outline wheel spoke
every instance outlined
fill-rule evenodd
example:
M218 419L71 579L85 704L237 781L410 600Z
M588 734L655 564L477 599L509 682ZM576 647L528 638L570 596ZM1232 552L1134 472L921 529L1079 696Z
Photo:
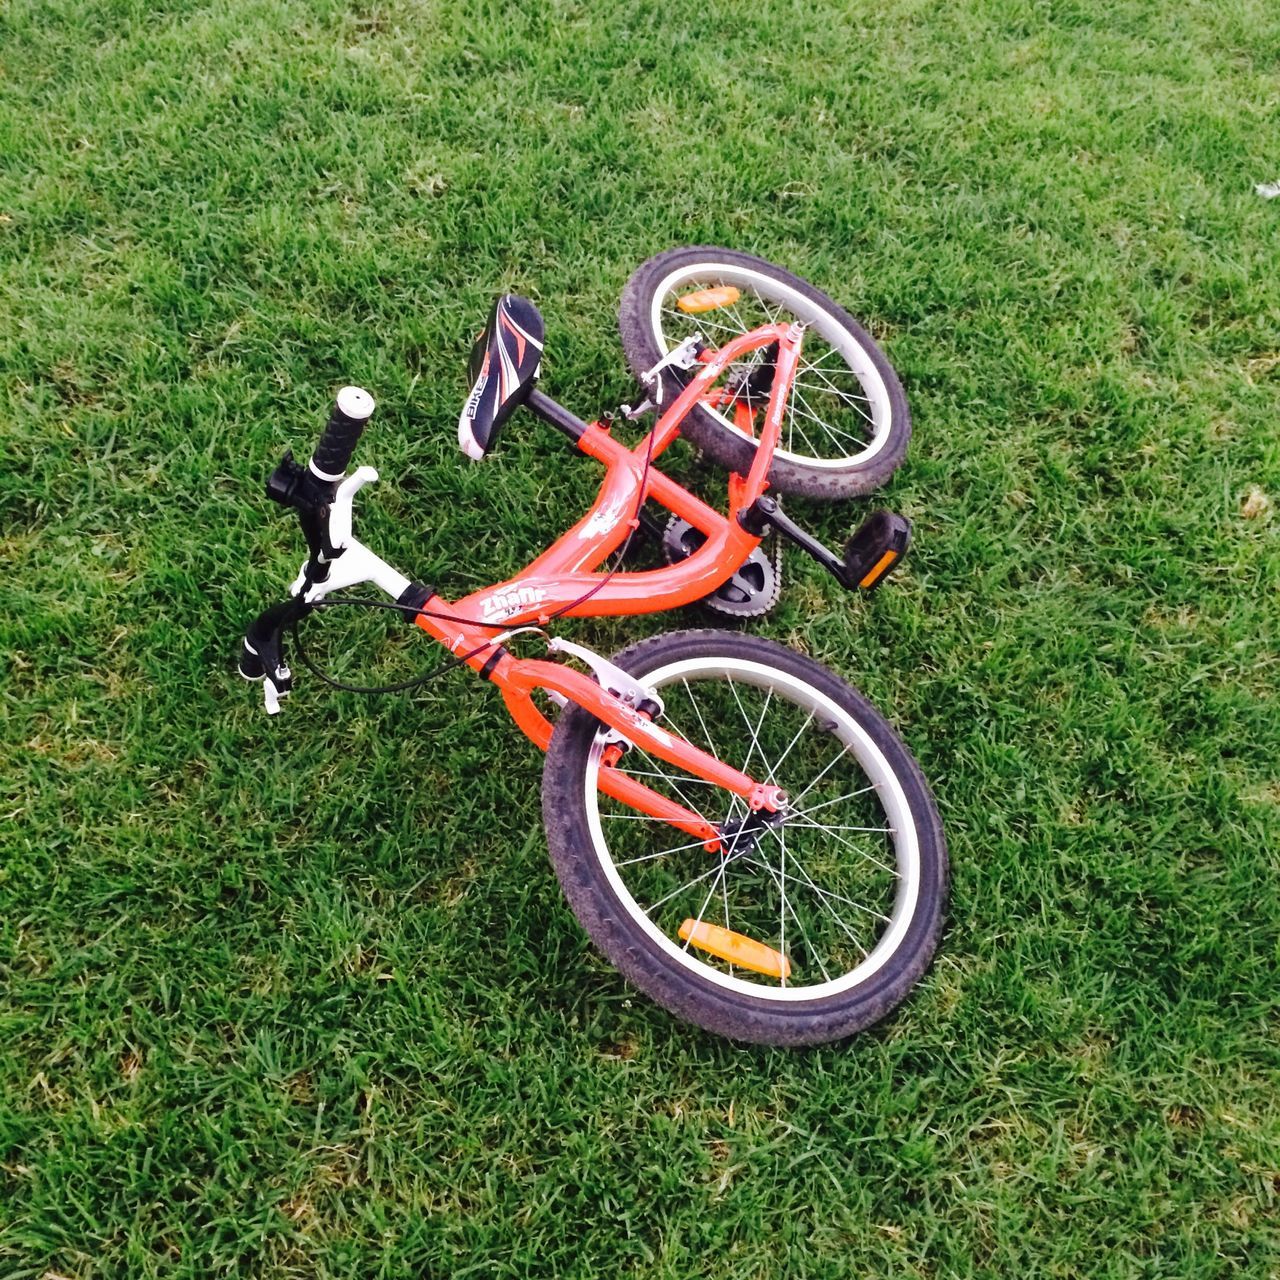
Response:
M890 875L897 876L897 871L864 851L847 839L837 834L835 829L822 826L815 823L800 823L799 825L805 829L827 831L839 843L845 846ZM863 830L860 828L842 828L852 830Z
M823 385L813 384L803 384L817 390L824 390L852 402L860 401L865 404L871 404L871 398L858 392L852 392L839 387L831 378L828 373L817 365L803 360L796 374L797 381L804 375L811 372L820 379Z
M890 923L890 918L845 896L830 890L822 888L813 881L797 858L792 854L792 862L801 879L816 893L822 896L845 904L874 917L884 923ZM777 839L782 840L781 834L771 828L767 828Z
M681 885L648 907L643 909L646 915L652 915L653 911L681 893L704 881L711 876L720 872L725 865L727 860L721 859L720 863Z
M802 407L802 400L798 395L792 397L789 406L793 414L808 418L826 433L840 457L848 456L843 453L845 447L837 438L832 429L827 423ZM809 447L813 457L823 456L813 446L804 430L800 427L801 433ZM799 427L798 421L795 425Z
M783 897L787 908L804 942L807 954L811 955L823 976L824 981L830 982L831 976L823 964L820 953L814 946L802 921L789 901ZM779 874L769 863L743 859L765 870L781 891Z
M711 869L717 873L717 879L713 884L702 904L693 928L685 942L683 949L687 952L705 915L706 910L717 889L718 884L722 884L729 865L744 855L736 852L731 848L721 855L718 867ZM711 875L709 871L682 888L687 888ZM648 909L647 914L661 904L659 903ZM668 895L664 902L674 895Z
M815 360L806 360L806 366L810 369L815 369L835 354L844 360L843 353L839 352L837 348L829 346L828 350Z
M824 801L805 810L795 812L792 817L807 816L821 809L844 800L849 799L874 789L875 784L830 800ZM892 832L891 828L873 828L880 831Z
M811 393L817 399L821 397L835 397L841 408L852 410L873 429L872 435L876 426L875 419L852 397L836 388L819 386L797 377L793 380L793 386L801 392Z
M717 878L713 883L704 900L695 921L694 926L684 944L684 950L687 952L702 923L707 908L716 892L717 887L724 879L726 869L728 864L727 859L721 858Z
M718 759L722 758L707 727L697 701L689 687L687 680L682 677L681 683L684 687L704 735L709 752Z
M737 302L729 304L728 309L732 315L734 320L740 327L740 333L744 334L758 326L748 326L742 319L737 309Z
M759 744L759 731L762 726L767 712L773 691L771 687L766 694L765 702L755 728L751 730L751 741L746 759L739 771L747 775L750 761Z
M821 771L791 802L793 806L798 805L800 800L812 790L835 764L847 754L848 746L842 745L840 750Z
M786 871L787 851L785 833L779 831L778 836L781 847L781 861L779 877L781 904L779 914L779 953L785 958L786 954L785 939L786 911L787 907L786 882ZM785 965L784 970L780 977L781 986L786 987Z
M841 436L857 445L860 451L866 448L868 441L855 435L850 431L839 425L819 416L813 407L801 392L796 391L796 399L801 409L802 415L812 418L827 430Z
M704 846L705 842L700 840L652 853L614 862L616 867L623 867L649 861L675 853Z
M861 438L837 423L819 416L801 393L797 392L795 398L800 416L809 418L822 427L833 440L837 449L848 449L847 445L841 443L837 436L852 443L858 453L864 451L870 442L865 438ZM852 453L846 456L857 456Z
M870 406L872 402L867 395L845 390L838 386L829 375L828 371L815 364L804 362L796 375L798 380L802 374L812 374L821 380L822 386L815 384L804 384L816 390L823 390L855 404L859 401ZM850 374L856 381L856 375L849 369Z
M752 294L763 309L768 319L768 323L773 324L778 323L778 318L782 313L783 308L781 303L776 304L776 309L771 310L769 300L760 294L758 290L752 290Z
M816 457L820 456L819 452L815 447L805 431L796 420L796 407L794 397L789 397L787 402L788 416L788 430L787 451L794 453L794 434L798 430L811 456Z
M725 925L724 926L726 930L731 930L730 913L727 888L727 877L722 875L719 880L723 905ZM733 974L733 967L730 963L730 974Z
M891 827L842 825L838 826L830 826L811 820L805 821L814 810L811 810L791 815L787 818L788 823L796 823L817 829L826 830L843 830L870 833L896 834L896 830ZM823 806L815 806L816 809Z
M850 927L822 895L818 890L818 903L823 907L839 927L861 952L864 958L869 954L859 938L855 935ZM772 870L767 864L758 862L751 863L768 871ZM804 877L809 887L816 890L815 886Z
M884 832L895 833L893 828L872 827L838 824L826 824L813 821L805 821L803 815L799 820L802 825L826 831Z
M772 784L777 784L777 772L795 745L814 718L814 712L810 711L804 722L794 736L775 764L770 766L767 760L764 761L767 771L768 781Z
M802 394L796 392L794 396L797 411L802 416L810 419L824 430L832 439L837 448L844 448L836 438L837 434L843 436L857 445L860 451L866 447L867 442L854 436L849 432L817 415Z

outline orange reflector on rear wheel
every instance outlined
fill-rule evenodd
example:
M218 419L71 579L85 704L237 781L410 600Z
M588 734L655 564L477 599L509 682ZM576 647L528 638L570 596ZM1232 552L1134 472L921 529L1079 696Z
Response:
M776 978L784 979L790 976L790 964L785 955L743 934L708 923L685 919L679 930L679 937L692 945L734 965Z
M691 292L677 299L676 306L685 314L698 314L731 304L737 301L740 296L740 290L732 286L720 286Z

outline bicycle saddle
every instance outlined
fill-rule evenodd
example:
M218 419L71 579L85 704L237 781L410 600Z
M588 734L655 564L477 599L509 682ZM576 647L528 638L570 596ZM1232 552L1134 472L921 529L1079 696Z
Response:
M518 294L503 294L496 298L484 329L474 345L469 362L469 373L472 384L459 418L458 439L463 452L474 460L482 460L493 447L502 425L527 398L539 374L544 340L544 322L534 303Z

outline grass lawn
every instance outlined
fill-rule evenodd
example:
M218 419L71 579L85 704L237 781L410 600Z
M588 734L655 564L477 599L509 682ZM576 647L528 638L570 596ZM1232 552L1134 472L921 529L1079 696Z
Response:
M1280 1046L1277 1042L1280 837L1280 206L1253 189L1280 176L1280 9L1265 0L994 0L729 4L432 4L407 0L13 0L0 11L0 742L0 1278L421 1276L1275 1277L1280 1271ZM755 251L811 278L871 325L905 380L917 435L884 499L916 522L910 565L868 604L793 555L782 607L753 629L808 650L860 685L898 724L936 788L955 865L950 921L935 968L895 1019L842 1045L802 1053L740 1048L689 1029L629 990L588 946L550 874L539 815L539 755L510 724L493 689L459 673L416 695L363 700L305 680L277 722L231 671L240 630L295 571L301 543L260 487L285 445L306 450L342 382L371 387L381 406L359 456L384 474L362 501L361 535L390 559L454 596L516 570L585 508L599 473L526 416L483 468L464 463L453 436L467 348L499 286L531 294L548 319L545 389L585 416L633 397L615 333L616 298L631 268L660 248L702 241ZM563 624L563 633L608 650L693 616ZM376 671L408 673L437 655L400 628ZM791 510L836 542L860 510L795 503Z

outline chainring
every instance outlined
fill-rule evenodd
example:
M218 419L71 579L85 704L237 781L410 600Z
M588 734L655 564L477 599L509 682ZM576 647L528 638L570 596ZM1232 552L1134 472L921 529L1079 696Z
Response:
M776 537L772 537L752 551L740 567L713 593L701 599L699 603L720 614L739 619L763 616L776 605L781 593L781 555ZM667 522L662 539L662 553L668 564L675 564L691 556L705 541L705 535L682 518L673 515Z

